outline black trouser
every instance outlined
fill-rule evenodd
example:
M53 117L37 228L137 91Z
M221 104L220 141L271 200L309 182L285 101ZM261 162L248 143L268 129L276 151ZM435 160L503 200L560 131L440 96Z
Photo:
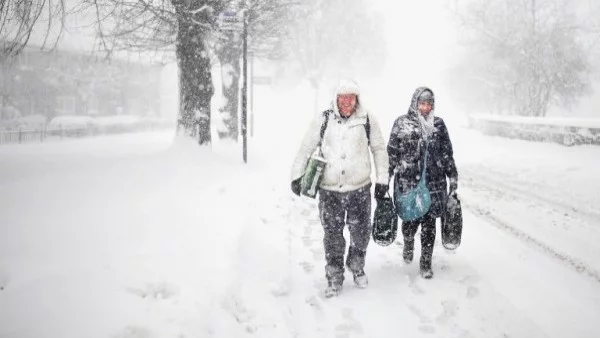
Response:
M414 245L414 238L420 224L421 227L421 265L431 266L431 262L436 234L436 218L427 213L427 214L420 218L412 221L404 221L402 224L402 231L404 238L405 245Z
M371 193L370 184L357 190L348 192L339 192L323 190L319 190L319 205L320 217L324 230L324 245L326 260L326 276L329 281L344 282L344 257L346 242L343 233L344 228L347 223L350 235L350 243L345 265L352 271L358 271L364 269L366 252L371 234Z

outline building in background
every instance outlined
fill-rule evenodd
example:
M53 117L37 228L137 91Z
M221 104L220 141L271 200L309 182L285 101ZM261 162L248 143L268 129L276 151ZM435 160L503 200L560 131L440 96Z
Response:
M93 116L134 115L142 117L159 117L161 113L161 66L121 60L104 60L86 53L56 50L52 51L42 51L36 48L26 48L17 58L8 63L0 63L0 116L0 120L6 120L18 117L35 116L42 116L49 120L57 116Z

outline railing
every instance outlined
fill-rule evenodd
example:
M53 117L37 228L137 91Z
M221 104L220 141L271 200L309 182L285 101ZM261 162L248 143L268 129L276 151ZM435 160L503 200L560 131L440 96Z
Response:
M479 130L485 134L504 137L535 141L558 143L567 146L590 144L600 145L600 119L558 118L524 117L514 116L486 115L470 115L468 118L470 127Z
M47 140L56 140L72 138L80 138L98 135L108 135L117 134L173 128L173 124L159 124L153 125L143 124L145 125L125 126L95 127L71 127L49 128L37 129L4 131L0 130L0 145L7 144L15 144L43 142Z

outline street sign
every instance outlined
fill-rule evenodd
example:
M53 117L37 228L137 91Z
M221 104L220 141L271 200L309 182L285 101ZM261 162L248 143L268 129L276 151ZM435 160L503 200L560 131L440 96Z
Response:
M221 30L226 30L243 31L243 12L229 11L224 11L219 14L218 19L218 25Z

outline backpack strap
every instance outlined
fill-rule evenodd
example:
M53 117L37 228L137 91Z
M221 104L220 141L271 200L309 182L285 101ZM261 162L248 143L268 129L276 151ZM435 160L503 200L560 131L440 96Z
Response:
M324 120L321 126L320 133L320 139L318 144L319 148L322 144L322 142L324 135L325 131L327 127L329 118L329 114L333 112L333 110L327 110L323 112L324 118Z
M370 122L368 112L367 115L367 120L365 125L365 129L368 142L369 147L370 145Z

